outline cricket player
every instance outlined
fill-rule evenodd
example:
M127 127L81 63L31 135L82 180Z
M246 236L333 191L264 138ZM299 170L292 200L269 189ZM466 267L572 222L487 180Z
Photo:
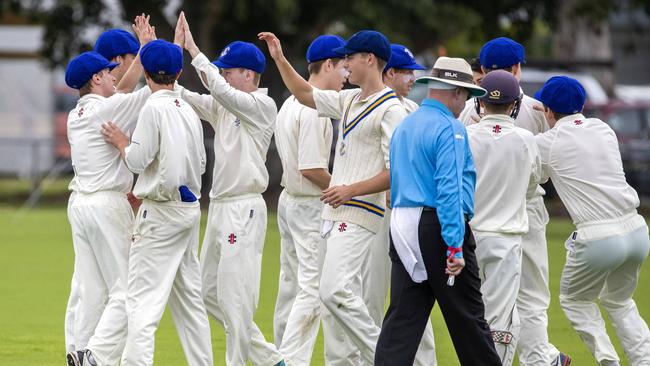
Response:
M456 118L462 110L468 97L485 95L485 90L473 83L469 64L461 58L438 57L430 75L417 80L428 85L428 94L419 109L408 116L397 128L391 141L391 192L393 207L391 222L391 242L390 255L392 263L390 305L384 320L376 351L375 365L409 365L413 363L434 302L438 302L448 328L461 365L501 365L485 319L472 231L467 222L473 215L474 190L476 174L465 128Z
M566 366L570 363L570 357L558 351L548 340L547 326L548 320L546 312L550 303L550 293L548 285L548 259L546 235L546 226L548 222L548 215L543 201L544 189L539 185L533 195L529 195L527 203L528 225L528 232L522 236L522 269L519 293L517 303L521 326L520 337L518 344L518 356L521 366L545 366L549 365ZM511 72L519 80L521 76L522 65L525 61L525 51L522 45L507 37L499 37L484 44L480 51L479 60L484 74L499 69ZM521 101L519 112L515 121L515 126L526 129L535 135L547 131L549 127L542 112L535 109L541 107L539 102L524 94ZM469 100L459 119L465 126L478 122L480 118L476 106L476 99Z
M67 133L71 149L71 158L75 175L68 188L72 191L68 205L68 217L71 225L75 257L74 271L65 319L65 329L67 360L69 365L77 365L83 360L86 348L95 352L98 363L117 364L123 349L126 326L125 300L128 253L133 216L127 197L132 185L133 177L120 161L119 154L109 145L105 143L101 134L101 124L112 119L119 120L122 128L130 134L133 130L140 110L151 93L147 87L130 94L115 91L132 91L141 73L142 67L137 56L116 90L115 79L110 72L116 65L95 52L86 52L70 61L66 70L65 79L68 86L79 90L80 98L76 106L68 116ZM144 45L156 36L146 20L137 16L134 27Z
M385 312L384 308L390 282L391 261L388 255L389 249L390 216L392 212L388 203L383 223L375 238L375 242L370 247L370 259L366 264L366 273L364 277L364 299L367 304L371 316L377 325L381 327ZM415 82L414 70L425 70L425 67L417 63L411 51L405 46L398 44L391 44L391 57L383 72L383 78L384 84L395 92L408 114L418 109L419 105L407 97ZM415 365L436 365L435 346L431 322L428 321L415 361ZM386 199L389 203L390 191L387 191Z
M133 193L143 201L137 215L129 257L127 309L128 317L128 332L122 365L153 365L154 345L154 334L168 302L188 364L194 366L213 364L209 323L202 297L198 251L200 218L201 212L199 206L201 175L205 170L206 159L201 122L193 110L173 88L182 68L182 49L178 46L162 40L155 40L144 46L140 53L147 84L153 93L143 107L131 140L113 123L104 124L102 130L107 141L116 147L129 170L139 176Z
M302 105L294 96L290 96L283 104L278 114L275 130L275 139L283 169L281 184L284 188L278 203L278 223L281 239L280 274L278 295L275 308L274 327L277 344L288 365L309 365L320 323L321 307L318 291L325 250L325 240L320 236L322 205L320 198L322 191L328 188L330 183L329 162L333 135L331 118L319 117L317 110ZM321 35L310 44L306 54L310 84L319 89L341 91L347 76L342 56L333 50L346 44L341 37L333 35Z
M389 187L389 161L388 153L390 137L394 128L407 115L394 91L383 84L382 72L390 58L390 45L385 36L378 32L366 30L354 34L344 46L334 50L345 57L345 65L349 73L348 81L361 88L339 91L318 89L312 86L297 73L283 55L279 40L272 33L264 32L258 36L265 41L287 87L300 103L317 110L319 115L341 120L332 176L329 188L323 192L322 199L325 204L322 217L324 221L321 234L328 238L319 291L319 296L334 320L336 325L324 318L324 327L340 328L348 340L336 345L336 360L326 354L326 363L336 365L358 362L373 363L376 343L380 329L374 322L363 299L362 280L362 268L369 259L369 248L381 226L386 209L385 192ZM331 335L328 341L326 336L325 343L336 341Z
M109 49L124 55L123 57L112 58L100 53L112 63L119 64L109 71L115 79L115 84L121 92L132 92L142 74L142 68L139 61L135 63L134 68L128 75L127 80L121 83L123 77L135 60L140 47L140 43L132 34L122 30L109 30L100 36L102 47L99 48ZM75 338L76 328L75 319L80 318L85 319L89 317L85 316L77 317L77 312L79 300L79 291L77 282L74 274L71 283L71 291L66 311L65 324L65 336L67 352L71 352L84 347L77 347L87 343L87 338L84 340ZM139 33L141 24L149 24L149 17L143 15L136 18L138 24L134 24L134 32ZM151 26L150 33L155 38L155 29ZM130 192L127 196L129 203L133 203ZM134 122L137 117L137 113L129 119ZM87 328L87 325L81 325L77 328ZM76 196L74 194L69 197L72 199Z
M265 160L273 132L277 111L276 103L267 95L267 90L258 88L260 77L265 67L265 58L261 51L251 43L236 41L225 47L216 61L212 64L196 45L183 13L180 13L184 31L184 48L189 51L194 66L210 95L202 95L180 88L182 97L193 107L201 119L208 121L215 130L214 145L215 157L207 227L201 251L201 270L204 301L208 312L222 324L226 333L226 365L245 365L249 360L255 365L270 365L283 364L283 358L273 343L267 342L253 318L258 304L263 249L267 223L267 208L262 195L268 184L268 173L265 166Z
M544 104L544 114L552 129L535 137L541 156L543 170L550 178L576 226L576 230L566 242L567 254L560 285L560 303L568 319L600 366L619 366L619 358L608 336L597 302L607 311L631 366L650 365L650 332L646 322L641 318L633 297L638 281L640 268L647 258L650 247L648 228L643 217L636 213L640 201L635 190L627 184L615 133L607 124L596 118L588 118L581 114L586 96L584 88L573 78L558 75L548 80L534 96Z
M528 219L526 211L527 192L534 192L541 178L541 162L532 132L515 126L515 120L521 100L519 83L511 73L501 70L489 72L482 80L480 85L488 93L479 99L481 106L485 112L479 123L468 126L467 131L477 176L474 210L475 214L470 223L476 243L476 254L481 282L481 291L485 308L485 317L490 327L496 350L504 366L509 366L513 363L520 327L516 304L521 274L521 236L528 231Z

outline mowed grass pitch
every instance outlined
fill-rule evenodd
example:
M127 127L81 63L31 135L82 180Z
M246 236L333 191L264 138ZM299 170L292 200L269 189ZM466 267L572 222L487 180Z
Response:
M73 252L65 208L43 208L20 213L14 208L0 206L0 365L22 364L55 365L64 365L64 347L63 322L73 265ZM579 366L596 364L594 360L571 327L561 310L558 302L559 280L565 253L563 242L573 229L569 219L552 220L548 231L552 300L549 316L549 332L551 341L562 350L571 354L575 365ZM260 302L256 317L257 322L269 341L272 341L272 324L279 269L279 236L274 213L270 213L262 273ZM156 336L155 365L182 365L186 364L170 314L166 312ZM433 313L438 362L441 366L458 365L454 350L437 306ZM636 300L642 316L650 321L650 264L642 269L639 287L636 293ZM225 364L225 340L222 328L212 321L212 340L216 366ZM323 365L322 335L320 336L314 354L313 365ZM614 332L608 321L608 330L625 365L627 364ZM204 211L202 228L207 216Z

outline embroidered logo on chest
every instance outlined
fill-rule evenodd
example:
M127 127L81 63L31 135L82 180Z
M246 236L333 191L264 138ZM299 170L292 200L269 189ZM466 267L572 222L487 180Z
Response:
M501 132L501 130L502 130L500 125L495 125L492 130L492 132L497 134Z
M177 107L181 107L180 103L178 99L177 100L176 98L174 102Z
M82 106L78 112L78 117L82 117L82 116L84 113L84 109Z
M347 226L346 223L341 223L338 229L339 232L345 232L347 230Z
M574 124L577 125L582 125L583 123L583 121L581 120L578 120L574 121Z
M234 122L235 127L240 127L241 122L239 118L236 118Z

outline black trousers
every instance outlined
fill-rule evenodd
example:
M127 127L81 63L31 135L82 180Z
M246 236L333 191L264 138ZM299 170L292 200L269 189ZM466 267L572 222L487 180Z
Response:
M502 365L492 341L489 327L484 317L484 306L480 289L480 281L475 253L476 246L472 232L467 224L463 248L465 266L460 275L456 276L454 286L447 286L448 275L445 274L447 247L441 236L441 227L435 210L424 210L421 216L418 229L419 243L428 279L421 283L414 283L405 269L395 249L391 237L390 254L392 264L390 304L384 319L375 354L375 365L403 366L412 365L429 316L435 301L438 301L461 365L470 366L483 366ZM438 353L447 351L438 349Z

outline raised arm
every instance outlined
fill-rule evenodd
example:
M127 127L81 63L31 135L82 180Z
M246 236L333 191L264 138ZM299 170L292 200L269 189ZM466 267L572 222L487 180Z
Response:
M133 62L116 87L117 91L123 93L129 93L134 90L143 72L143 68L140 60L139 51ZM152 40L156 39L155 31L155 27L152 27L149 23L149 16L144 14L135 17L135 24L132 24L133 29L137 36L140 43L141 48Z
M258 34L259 39L266 42L271 56L275 62L277 67L286 86L301 104L305 105L312 108L316 108L313 93L313 88L292 66L284 56L279 39L272 33L267 32L262 32Z

